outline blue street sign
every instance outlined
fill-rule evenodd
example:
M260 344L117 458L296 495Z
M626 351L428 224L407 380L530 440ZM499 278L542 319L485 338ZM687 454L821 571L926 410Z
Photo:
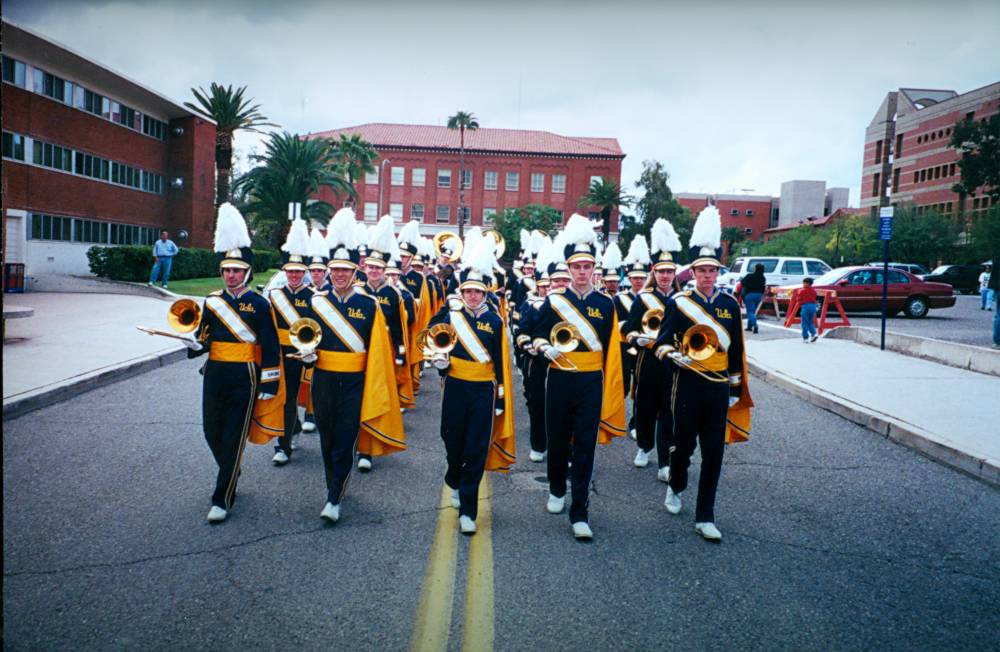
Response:
M894 211L893 207L884 207L880 209L879 232L879 239L883 241L888 241L892 239L892 231L893 215Z

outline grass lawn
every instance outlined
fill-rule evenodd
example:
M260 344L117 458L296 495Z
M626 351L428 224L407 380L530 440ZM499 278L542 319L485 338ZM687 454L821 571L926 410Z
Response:
M212 277L199 278L171 281L168 289L177 294L201 297L205 296L211 292L224 288L220 275ZM257 284L266 284L278 269L271 269L261 273L255 273L251 284L251 288L255 289Z

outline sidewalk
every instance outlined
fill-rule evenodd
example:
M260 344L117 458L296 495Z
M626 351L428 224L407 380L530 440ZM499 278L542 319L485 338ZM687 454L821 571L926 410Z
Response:
M748 338L748 361L755 374L820 406L921 452L943 463L966 472L994 485L1000 484L1000 378L887 351L848 340L822 338L816 343L804 344L797 333L789 333L788 337Z
M137 374L185 357L184 346L176 341L143 333L135 329L138 324L170 331L165 319L172 298L160 299L119 294L69 294L33 292L8 298L11 304L35 309L33 318L9 320L3 350L3 395L4 417L9 418L107 383Z

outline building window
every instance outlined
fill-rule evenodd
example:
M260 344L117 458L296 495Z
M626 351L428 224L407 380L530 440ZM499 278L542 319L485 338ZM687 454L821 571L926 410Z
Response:
M594 185L595 183L600 184L604 183L603 182L603 178L600 176L591 176L590 179L588 189Z
M379 185L379 169L376 167L373 171L367 172L365 174L364 180L367 185Z
M395 220L401 221L403 217L403 203L390 203L389 208L389 213L391 217Z
M413 168L411 171L411 182L414 187L424 187L425 185L426 170L423 168Z
M470 189L472 186L472 178L473 172L470 170L461 170L462 180L462 189Z
M378 204L375 202L364 202L364 219L367 221L376 221L378 218Z
M23 161L25 160L25 137L21 135L8 132L2 132L2 153L3 157ZM9 59L4 59L5 64Z
M437 187L442 188L451 188L451 169L439 169L437 172Z
M507 172L506 175L505 189L508 191L517 191L519 186L519 172Z
M883 141L879 139L876 143L875 156L874 163L877 164L881 163L882 157Z
M551 191L554 193L565 193L566 185L566 175L558 174L554 174L552 177L552 184Z
M872 191L872 195L876 197L881 197L881 184L880 186L881 177L880 173L876 172L873 177Z
M956 172L956 165L955 163L951 163L949 167L949 176L954 176Z
M594 211L590 211L592 212L588 212L588 217L591 221L598 220L602 217L601 216L600 212Z
M895 148L894 155L897 159L902 156L903 146L903 138L904 134L901 133L896 136L896 144Z
M450 210L449 206L445 205L438 205L436 208L436 222L440 224L446 224L450 222Z
M915 184L919 182L919 171L915 171L914 174L913 183Z
M755 214L754 213L752 209L746 209L745 211L745 215L749 217L753 216Z
M753 234L753 229L749 227L748 227L744 229L744 231L745 235L749 235L748 236Z
M411 219L421 220L422 221L424 217L424 205L415 203L411 205Z
M892 193L894 194L898 192L899 188L901 170L900 168L896 168L893 173L892 188Z
M13 84L22 88L26 86L26 68L23 62L4 56L2 60L3 66L3 73L2 77L3 81Z
M471 209L467 206L459 207L458 214L463 224L470 224Z
M532 192L544 192L544 187L545 177L544 173L531 173L530 181L531 185L530 188Z
M496 171L486 171L484 174L484 190L496 190L497 188L498 175Z
M739 214L739 209L735 208L731 209L730 210L730 215L733 216L738 216Z
M490 225L494 224L497 212L495 208L483 208L483 217L482 221L484 225L490 224Z
M405 185L405 167L395 167L395 166L391 168L391 186L401 186Z
M117 245L152 245L158 237L160 229L155 227L144 227L106 222L102 221L31 213L29 239Z

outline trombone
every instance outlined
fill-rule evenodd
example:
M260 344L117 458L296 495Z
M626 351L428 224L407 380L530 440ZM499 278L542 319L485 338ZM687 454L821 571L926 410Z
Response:
M676 364L697 374L712 382L726 383L728 379L725 373L709 369L703 362L719 351L719 342L717 334L711 327L703 324L695 324L686 330L683 336L678 355L671 356L671 360Z
M312 318L300 318L291 324L289 328L289 340L292 345L298 351L286 355L286 357L297 359L301 359L313 353L318 346L322 338L322 334L320 324Z
M561 321L554 325L550 332L550 341L552 345L560 354L556 359L552 361L560 370L569 371L574 371L579 368L565 355L577 348L581 335L577 327L573 324L567 321Z
M183 298L173 302L168 310L167 320L169 325L176 333L140 326L136 328L151 335L158 335L186 341L190 341L191 337L185 335L194 331L199 327L202 316L200 306L192 299Z

